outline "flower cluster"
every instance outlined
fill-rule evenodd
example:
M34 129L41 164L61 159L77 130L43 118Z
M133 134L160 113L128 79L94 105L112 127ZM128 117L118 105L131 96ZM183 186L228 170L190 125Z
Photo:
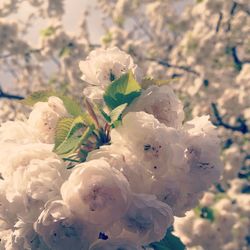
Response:
M235 179L230 182L230 188L227 195L222 195L211 192L206 192L199 205L195 210L188 212L186 218L179 218L175 220L175 234L179 236L188 247L197 247L199 246L206 250L219 249L225 250L248 249L249 231L250 226L249 213L249 209L250 201L247 189L249 189L249 183L244 180Z
M184 123L184 114L182 104L170 87L157 85L157 81L142 78L139 69L130 56L116 48L106 50L100 49L93 51L85 61L80 62L80 67L83 74L82 78L92 87L90 95L85 96L85 105L80 105L67 97L46 92L34 93L23 102L34 106L27 120L7 122L0 127L0 170L2 178L0 182L1 205L0 210L0 246L4 249L72 249L89 249L93 250L104 249L138 249L155 241L160 241L174 221L174 216L184 216L185 212L195 207L205 191L214 183L218 181L222 170L219 154L219 141L214 127L207 116L201 116ZM144 89L145 81L150 81L152 86Z

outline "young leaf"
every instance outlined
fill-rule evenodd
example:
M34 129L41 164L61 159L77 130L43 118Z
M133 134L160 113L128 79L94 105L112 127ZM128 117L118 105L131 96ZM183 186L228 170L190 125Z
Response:
M68 136L69 132L74 121L74 118L61 118L58 122L56 127L55 136L55 144L54 148L56 149Z
M90 117L89 113L85 112L81 114L81 116L83 120L84 125L87 126L95 126L95 122L91 116Z
M86 142L92 134L94 129L94 126L89 126L91 127L87 127L87 128L84 132L82 136L81 136L78 144L75 149L75 150Z
M47 99L51 96L55 96L55 92L51 91L39 91L35 92L30 95L20 102L22 103L29 106L33 106L35 103L40 102L45 102L49 100Z
M48 37L54 34L56 30L54 27L51 26L47 28L42 30L41 31L40 33L42 37Z
M155 250L185 250L186 248L184 244L183 244L179 238L172 234L173 230L173 229L171 226L167 231L167 232L164 238L159 242L151 243L149 246Z
M62 118L58 121L56 129L55 138L55 149L66 140L72 136L78 130L83 127L84 127L84 121L82 116L79 116L75 118Z
M99 106L99 110L103 117L107 123L111 123L111 119L109 115L100 107Z
M81 138L79 137L71 137L63 141L63 143L62 143L53 151L59 155L66 155L70 153L73 153L78 146L80 142Z
M82 112L81 106L74 100L72 99L71 98L59 93L59 94L53 91L40 91L32 93L30 96L29 96L23 100L21 102L26 105L31 106L38 102L44 102L48 101L49 97L54 96L58 97L59 98L63 101L65 107L69 114L70 114L73 116L77 116L81 114Z
M81 115L83 111L82 110L82 109L79 103L75 100L67 96L60 94L56 95L58 97L63 101L65 107L69 114L71 114L73 116L77 116Z
M134 99L140 95L141 91L141 87L137 81L135 80L133 75L131 71L130 72L123 75L118 79L114 80L108 87L105 92L104 97L104 101L111 111L112 110L121 105L126 103L129 105Z
M124 104L123 104L117 107L113 110L112 110L110 114L111 122L112 123L113 123L120 119L121 116L123 112L126 108L129 105L126 103Z

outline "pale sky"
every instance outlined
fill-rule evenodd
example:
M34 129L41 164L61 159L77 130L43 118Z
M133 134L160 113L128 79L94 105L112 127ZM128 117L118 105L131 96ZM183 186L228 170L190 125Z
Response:
M99 39L104 33L102 26L101 19L101 13L95 9L96 0L65 0L65 14L63 17L63 22L66 31L70 31L74 33L78 28L79 23L83 14L85 10L89 10L89 14L88 23L89 27L90 39L92 43L99 43ZM38 42L41 30L47 28L49 24L47 21L48 20L41 19L35 20L34 25L28 31L27 35L22 37L31 43L34 47L38 47ZM18 12L7 18L17 21L20 23L25 22L27 18L35 9L29 6L25 0L20 7ZM4 72L0 70L0 85L7 91L12 91L12 76L8 73Z
M103 33L101 21L101 13L95 9L96 0L65 0L65 14L63 17L63 23L65 27L66 31L73 31L77 30L79 22L81 19L81 15L83 15L84 10L88 10L90 14L88 23L90 31L90 38L92 42L97 42ZM31 8L25 0L21 5L16 14L12 15L9 19L17 20L24 23L27 18L35 9ZM40 19L35 21L34 26L29 31L27 38L30 42L31 41L35 42L39 36L41 30L48 26L47 20Z

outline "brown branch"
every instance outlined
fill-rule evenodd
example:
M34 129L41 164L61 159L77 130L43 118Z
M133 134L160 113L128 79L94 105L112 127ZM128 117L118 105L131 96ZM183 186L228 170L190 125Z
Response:
M32 49L23 53L23 56L26 57L31 54L36 53L42 52L41 51L45 48L41 47L43 48L33 49ZM10 57L16 56L20 53L8 53L10 54L0 55L0 59L6 59Z
M200 74L196 71L192 69L192 68L188 66L178 65L172 64L164 60L158 59L160 60L151 58L145 58L145 60L156 62L159 64L168 68L173 68L182 70L195 75L198 76L200 76Z
M218 33L220 29L221 24L223 17L223 13L221 12L219 12L219 16L216 27L216 33Z
M245 134L249 132L249 130L247 126L246 121L241 117L239 117L238 116L236 125L232 125L224 121L223 118L220 113L216 104L214 103L211 104L212 111L216 120L216 121L213 122L214 125L223 127L230 130L235 131L242 132L240 133Z
M24 99L25 98L19 95L10 94L3 91L1 87L0 88L0 98L12 99L19 100L20 100Z

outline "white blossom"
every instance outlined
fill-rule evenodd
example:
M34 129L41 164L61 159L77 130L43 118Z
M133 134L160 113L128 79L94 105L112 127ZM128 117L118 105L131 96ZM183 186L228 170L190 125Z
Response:
M141 244L141 245L145 245L155 241L159 241L165 236L166 230L173 222L173 216L172 211L170 207L164 203L160 202L155 196L151 195L146 195L141 194L137 195L134 195L132 202L128 210L124 216L118 224L114 228L110 235L112 238L112 234L116 234L116 237L122 238L126 238ZM121 227L121 232L118 236L117 234L120 230L116 230L118 225Z
M88 227L82 223L76 220L71 213L66 205L60 200L56 200L51 202L47 203L44 209L37 220L34 225L35 230L47 245L49 247L52 249L70 249L73 245L75 249L88 249L90 241L90 232L93 233L93 229L91 232Z
M131 69L135 75L139 79L139 68L135 65L131 56L120 50L116 47L113 48L103 49L100 48L92 51L86 59L85 61L81 61L79 64L80 69L83 74L82 79L90 84L95 85L103 89L110 83L116 79L118 79L122 74L126 73Z
M121 217L127 209L129 205L131 197L129 184L124 176L120 172L113 168L103 159L94 160L80 164L75 168L67 181L63 185L61 189L62 198L72 212L81 219L98 225L108 225Z
M184 154L185 148L183 141L182 134L177 130L160 123L154 116L143 112L130 112L123 119L123 124L114 131L111 132L111 139L113 144L121 144L125 143L126 145L142 164L145 172L156 177L169 175L174 176L181 172L187 172L188 170ZM120 136L124 141L120 141Z
M49 97L48 102L39 102L35 104L33 110L30 114L28 121L29 125L36 129L38 135L41 142L48 143L54 143L54 138L56 126L59 119L59 118L63 117L68 116L68 114L65 108L61 99L51 96L53 97Z
M143 111L149 114L151 114L162 123L163 123L167 126L176 128L180 128L184 119L183 107L181 103L177 98L171 88L167 86L160 86L162 87L154 86L150 86L147 90L143 91L143 92L134 102L129 108L128 111L133 112Z

